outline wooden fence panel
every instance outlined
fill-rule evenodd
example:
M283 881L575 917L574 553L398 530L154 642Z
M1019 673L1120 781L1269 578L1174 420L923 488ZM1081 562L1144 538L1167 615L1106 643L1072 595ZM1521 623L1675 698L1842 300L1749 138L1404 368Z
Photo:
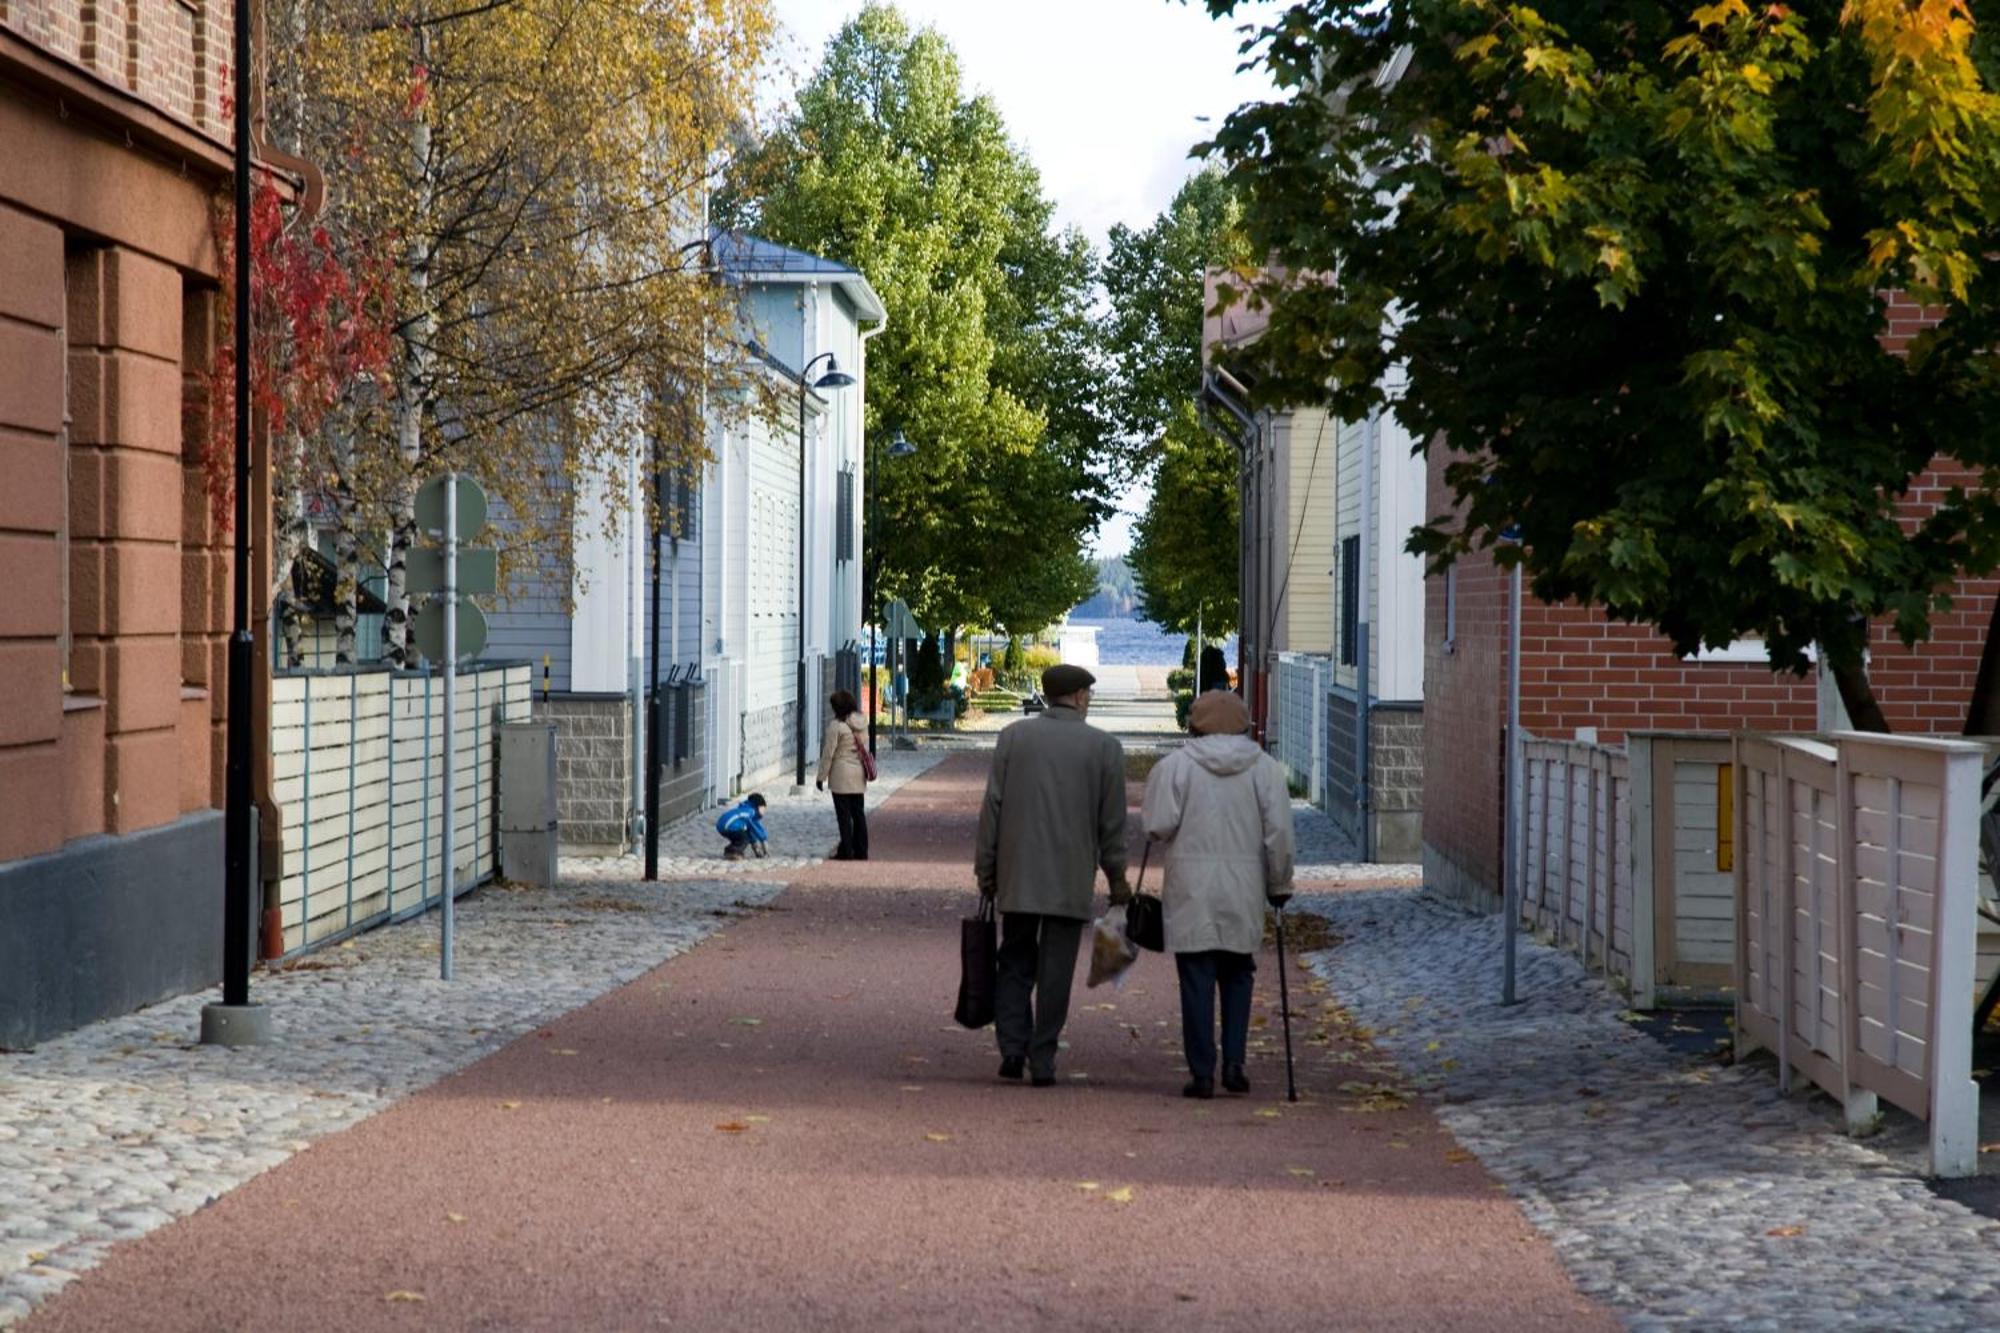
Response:
M1978 1089L1970 1074L1978 893L1977 822L1984 747L1974 743L1842 733L1827 743L1742 737L1736 743L1738 1039L1741 1050L1768 1047L1779 1056L1781 1084L1795 1069L1844 1102L1851 1126L1871 1120L1880 1096L1929 1122L1931 1171L1939 1175L1968 1174L1976 1162Z

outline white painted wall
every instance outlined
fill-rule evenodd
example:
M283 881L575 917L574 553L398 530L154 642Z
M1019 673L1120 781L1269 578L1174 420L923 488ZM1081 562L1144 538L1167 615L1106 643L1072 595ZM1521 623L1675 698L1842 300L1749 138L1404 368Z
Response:
M643 512L635 479L629 471L614 479L596 473L579 479L574 517L572 587L575 610L571 625L572 689L579 692L621 693L628 689L629 659L635 646L634 627L636 523L632 515ZM614 521L613 487L626 493L620 498L625 511Z

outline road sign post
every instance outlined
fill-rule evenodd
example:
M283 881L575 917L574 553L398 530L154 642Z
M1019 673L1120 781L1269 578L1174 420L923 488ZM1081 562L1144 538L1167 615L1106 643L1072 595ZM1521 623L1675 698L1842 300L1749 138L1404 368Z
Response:
M477 537L485 526L487 508L484 493L472 479L450 472L423 485L415 499L418 527L442 538L442 550L413 550L407 570L407 584L413 593L433 593L433 601L420 612L414 629L418 650L427 658L441 663L444 693L443 813L440 908L442 980L453 980L455 931L455 728L457 660L460 654L477 655L486 641L485 619L477 606L460 600L461 595L492 594L497 587L497 556L491 549L460 552L460 542Z

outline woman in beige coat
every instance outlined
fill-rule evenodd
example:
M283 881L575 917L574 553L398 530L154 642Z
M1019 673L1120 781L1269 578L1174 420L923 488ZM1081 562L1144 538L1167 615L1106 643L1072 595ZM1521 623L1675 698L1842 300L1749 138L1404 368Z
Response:
M1222 994L1222 1085L1234 1094L1250 1091L1244 1067L1257 950L1262 943L1267 903L1281 906L1292 894L1294 839L1289 793L1282 768L1248 736L1249 715L1241 697L1216 689L1199 695L1190 712L1191 741L1168 755L1152 770L1141 815L1147 836L1168 844L1163 896L1166 948L1175 955L1181 990L1184 1046L1191 1077L1185 1096L1212 1098L1216 1071L1215 1012L1218 985Z
M840 838L835 860L868 860L868 835L865 810L866 773L860 757L866 742L866 724L853 694L842 689L833 693L828 701L833 716L822 744L816 786L824 792L830 783Z

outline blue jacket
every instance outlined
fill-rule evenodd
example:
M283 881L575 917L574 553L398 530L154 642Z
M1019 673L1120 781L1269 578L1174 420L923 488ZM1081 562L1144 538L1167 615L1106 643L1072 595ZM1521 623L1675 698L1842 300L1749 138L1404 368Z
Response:
M747 833L751 841L761 843L767 841L767 834L756 806L745 800L725 811L718 819L715 827L718 832L726 837L737 832Z

